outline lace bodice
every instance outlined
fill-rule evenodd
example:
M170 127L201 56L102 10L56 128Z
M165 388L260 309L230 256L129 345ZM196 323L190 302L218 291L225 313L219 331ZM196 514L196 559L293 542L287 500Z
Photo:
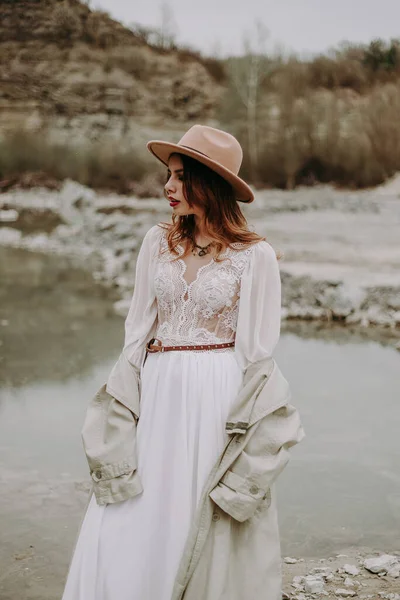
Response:
M194 271L193 277L189 277L186 261L179 257L185 252L182 246L178 247L179 254L178 259L169 250L164 229L155 224L145 235L137 258L134 291L128 315L125 324L125 340L123 352L130 363L138 368L143 364L146 344L153 336L161 339L165 345L189 345L235 341L234 352L240 366L244 369L251 363L271 355L279 337L280 325L281 291L279 270L275 252L267 242L261 241L248 247L235 243L221 255L222 261L210 260ZM214 352L233 351L229 348L209 351Z
M233 341L236 331L240 291L240 282L244 267L254 246L243 248L242 244L235 244L221 255L223 262L217 262L213 259L199 266L194 278L189 284L185 278L187 263L180 258L174 260L175 256L169 250L165 232L160 237L160 255L157 259L154 284L158 305L158 324L155 336L162 340L165 345L180 345L210 344ZM179 256L184 253L183 246L178 246Z

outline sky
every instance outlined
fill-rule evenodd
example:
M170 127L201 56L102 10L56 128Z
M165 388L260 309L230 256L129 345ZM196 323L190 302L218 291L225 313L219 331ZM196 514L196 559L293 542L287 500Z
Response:
M378 37L389 40L394 37L400 37L400 0L166 0L173 18L173 28L178 43L188 45L209 55L214 54L221 56L232 54L240 54L243 48L243 33L254 31L254 23L258 19L265 25L269 33L266 44L268 50L294 51L303 56L326 51L344 41L367 43ZM135 22L148 26L160 26L162 19L162 0L91 0L90 7L107 10L112 17L126 24Z

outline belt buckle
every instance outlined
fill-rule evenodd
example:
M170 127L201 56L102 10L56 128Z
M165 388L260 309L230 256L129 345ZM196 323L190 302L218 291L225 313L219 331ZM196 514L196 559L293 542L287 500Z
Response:
M162 341L157 338L152 338L148 343L147 348L148 352L152 353L157 352L164 352L164 348L162 344ZM159 342L159 344L154 344L158 347L154 348L150 348L149 346L155 342Z

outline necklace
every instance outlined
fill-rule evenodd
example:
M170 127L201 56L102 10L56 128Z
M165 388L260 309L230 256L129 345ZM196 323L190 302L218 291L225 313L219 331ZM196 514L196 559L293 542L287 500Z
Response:
M204 256L210 251L210 247L214 244L211 242L205 246L201 246L195 243L195 242L192 238L192 249L191 251L194 256ZM200 252L196 252L196 248L198 248Z

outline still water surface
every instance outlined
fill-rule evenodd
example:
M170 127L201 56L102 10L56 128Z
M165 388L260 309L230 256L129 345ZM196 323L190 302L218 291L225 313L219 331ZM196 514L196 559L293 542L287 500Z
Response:
M279 480L280 519L283 553L297 555L327 555L349 545L367 546L388 551L400 548L400 353L375 343L350 342L342 343L327 340L303 339L291 334L282 334L276 354L281 368L291 385L294 403L301 413L306 435L302 443L292 449L292 459ZM79 480L88 479L87 463L81 446L80 431L88 400L104 382L119 353L123 337L123 320L109 315L109 309L83 310L84 300L69 302L61 309L51 302L45 307L42 298L35 302L26 297L1 315L0 340L2 353L0 399L0 451L3 463L15 473L31 469L48 479L70 476Z

